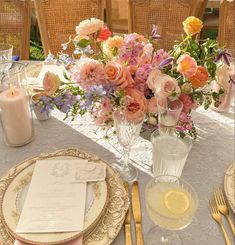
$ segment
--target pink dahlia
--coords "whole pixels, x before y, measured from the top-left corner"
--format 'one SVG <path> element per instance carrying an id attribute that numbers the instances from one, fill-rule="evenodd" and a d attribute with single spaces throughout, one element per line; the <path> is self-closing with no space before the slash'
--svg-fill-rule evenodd
<path id="1" fill-rule="evenodd" d="M 72 69 L 72 77 L 73 81 L 79 84 L 83 89 L 87 90 L 93 86 L 96 85 L 106 85 L 107 83 L 106 75 L 105 71 L 104 66 L 103 64 L 91 59 L 84 59 L 76 64 Z"/>

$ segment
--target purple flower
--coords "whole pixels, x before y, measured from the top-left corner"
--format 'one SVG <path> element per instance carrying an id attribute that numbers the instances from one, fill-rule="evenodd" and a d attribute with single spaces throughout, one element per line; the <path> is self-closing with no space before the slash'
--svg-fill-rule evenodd
<path id="1" fill-rule="evenodd" d="M 173 59 L 174 58 L 170 57 L 166 59 L 161 62 L 159 62 L 161 63 L 157 66 L 161 69 L 166 66 L 172 63 Z"/>
<path id="2" fill-rule="evenodd" d="M 45 58 L 45 62 L 52 62 L 54 58 L 54 55 L 50 53 L 49 53 L 46 59 Z"/>
<path id="3" fill-rule="evenodd" d="M 86 108 L 89 108 L 91 106 L 92 102 L 95 102 L 99 100 L 106 95 L 106 91 L 105 93 L 103 86 L 99 85 L 100 86 L 95 86 L 91 87 L 89 91 L 88 90 L 85 96 L 85 104 Z"/>
<path id="4" fill-rule="evenodd" d="M 157 67 L 161 64 L 162 65 L 164 65 L 165 61 L 168 62 L 168 59 L 171 58 L 169 54 L 165 51 L 163 49 L 159 49 L 155 54 L 152 61 L 152 65 L 156 67 Z"/>
<path id="5" fill-rule="evenodd" d="M 215 59 L 214 61 L 217 62 L 221 60 L 222 60 L 224 61 L 226 65 L 230 66 L 230 63 L 229 58 L 231 58 L 231 54 L 230 53 L 229 54 L 227 50 L 224 50 L 220 51 L 218 55 Z"/>
<path id="6" fill-rule="evenodd" d="M 43 106 L 41 112 L 42 113 L 46 112 L 48 115 L 51 109 L 52 110 L 54 109 L 53 102 L 52 104 L 53 99 L 49 97 L 45 96 L 41 96 L 40 99 L 43 103 Z"/>
<path id="7" fill-rule="evenodd" d="M 68 44 L 66 43 L 62 43 L 64 44 L 61 44 L 63 50 L 66 50 L 68 48 Z"/>
<path id="8" fill-rule="evenodd" d="M 155 40 L 161 39 L 161 36 L 156 32 L 158 32 L 157 27 L 157 26 L 153 24 L 152 27 L 152 29 L 150 37 Z"/>

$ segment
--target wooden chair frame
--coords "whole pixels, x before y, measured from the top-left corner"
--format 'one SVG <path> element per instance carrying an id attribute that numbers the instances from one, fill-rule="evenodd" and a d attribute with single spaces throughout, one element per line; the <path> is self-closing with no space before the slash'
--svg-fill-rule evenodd
<path id="1" fill-rule="evenodd" d="M 30 47 L 30 33 L 32 6 L 31 0 L 20 0 L 22 1 L 16 0 L 1 0 L 0 2 L 4 2 L 6 3 L 8 2 L 22 9 L 23 9 L 23 17 L 22 15 L 23 21 L 21 26 L 14 26 L 10 24 L 8 30 L 9 28 L 9 34 L 11 29 L 20 29 L 21 33 L 20 47 L 16 49 L 20 50 L 19 51 L 19 53 L 13 53 L 19 55 L 21 60 L 27 60 L 29 59 Z M 7 23 L 0 23 L 0 31 L 1 29 L 1 24 L 4 30 L 7 26 L 8 28 Z"/>
<path id="2" fill-rule="evenodd" d="M 227 41 L 226 36 L 226 31 L 228 27 L 227 23 L 226 22 L 226 18 L 228 15 L 228 10 L 234 9 L 233 10 L 233 15 L 235 15 L 235 1 L 233 1 L 221 0 L 219 16 L 219 25 L 218 40 L 219 44 L 223 46 L 227 46 L 231 49 L 235 49 L 235 38 L 234 40 L 235 30 L 233 26 L 233 40 L 230 40 L 231 44 L 231 45 L 228 46 L 229 45 L 225 42 Z"/>
<path id="3" fill-rule="evenodd" d="M 38 21 L 41 37 L 42 42 L 45 56 L 46 55 L 48 55 L 50 51 L 50 39 L 48 35 L 48 30 L 47 21 L 45 18 L 42 4 L 40 3 L 42 2 L 46 2 L 50 0 L 34 0 L 35 2 L 36 13 L 37 15 Z M 104 4 L 103 0 L 89 0 L 89 3 L 90 1 L 92 6 L 92 3 L 97 2 L 98 4 L 98 16 L 95 17 L 103 20 L 104 18 Z M 73 0 L 74 2 L 76 1 L 78 5 L 79 3 L 79 1 L 77 0 Z M 75 31 L 74 29 L 74 33 L 75 35 Z M 57 0 L 58 2 L 60 1 L 58 0 Z"/>

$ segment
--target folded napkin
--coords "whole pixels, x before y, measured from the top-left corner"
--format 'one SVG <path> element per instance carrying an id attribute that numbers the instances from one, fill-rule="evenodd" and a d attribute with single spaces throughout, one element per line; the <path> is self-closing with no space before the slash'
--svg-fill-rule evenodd
<path id="1" fill-rule="evenodd" d="M 79 237 L 75 239 L 74 240 L 59 244 L 62 245 L 82 245 L 82 237 Z M 14 245 L 31 245 L 33 244 L 29 244 L 18 240 L 15 240 Z"/>

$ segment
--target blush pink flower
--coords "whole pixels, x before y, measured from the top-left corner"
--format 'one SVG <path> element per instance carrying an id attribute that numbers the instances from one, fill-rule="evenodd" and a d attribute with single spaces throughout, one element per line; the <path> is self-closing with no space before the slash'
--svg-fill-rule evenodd
<path id="1" fill-rule="evenodd" d="M 178 64 L 177 69 L 177 70 L 187 78 L 192 77 L 197 71 L 197 64 L 196 60 L 189 55 L 187 54 L 182 54 L 177 61 Z"/>
<path id="2" fill-rule="evenodd" d="M 116 62 L 111 62 L 107 64 L 105 68 L 106 75 L 108 79 L 113 85 L 119 87 L 117 88 L 122 88 L 131 87 L 134 82 L 128 68 Z"/>
<path id="3" fill-rule="evenodd" d="M 109 99 L 108 98 L 104 98 L 99 106 L 97 108 L 96 107 L 92 113 L 94 120 L 95 124 L 98 125 L 103 125 L 105 124 L 106 126 L 110 124 L 112 121 L 112 108 L 113 108 L 111 103 Z"/>
<path id="4" fill-rule="evenodd" d="M 107 81 L 104 66 L 103 64 L 96 61 L 92 59 L 86 59 L 82 60 L 75 65 L 71 70 L 72 76 L 73 81 L 80 85 L 83 89 L 87 90 L 93 86 L 96 85 L 106 85 Z"/>
<path id="5" fill-rule="evenodd" d="M 191 130 L 193 126 L 193 122 L 191 116 L 188 114 L 184 112 L 181 112 L 180 116 L 179 117 L 178 125 L 176 126 L 176 130 L 184 132 L 185 131 L 189 131 Z"/>
<path id="6" fill-rule="evenodd" d="M 175 91 L 178 86 L 178 84 L 177 80 L 168 75 L 162 73 L 160 70 L 156 69 L 152 71 L 149 76 L 147 82 L 148 87 L 154 92 L 157 97 L 165 98 L 169 96 Z"/>
<path id="7" fill-rule="evenodd" d="M 158 109 L 157 107 L 158 103 L 157 99 L 155 97 L 151 97 L 153 98 L 147 100 L 147 112 L 150 113 L 157 113 L 157 109 Z"/>
<path id="8" fill-rule="evenodd" d="M 192 110 L 193 102 L 193 101 L 191 97 L 187 94 L 183 94 L 185 93 L 181 94 L 179 97 L 179 100 L 181 100 L 183 104 L 183 107 L 182 112 L 188 113 L 190 110 L 191 108 Z"/>
<path id="9" fill-rule="evenodd" d="M 124 98 L 125 115 L 126 115 L 128 121 L 133 122 L 137 122 L 135 123 L 141 122 L 144 118 L 146 113 L 147 107 L 147 102 L 143 94 L 139 91 L 138 90 L 129 88 L 130 89 L 126 89 L 126 94 Z"/>
<path id="10" fill-rule="evenodd" d="M 43 89 L 44 89 L 46 94 L 49 95 L 53 95 L 60 86 L 61 85 L 61 81 L 58 75 L 55 74 L 49 71 L 45 73 L 43 81 Z"/>

